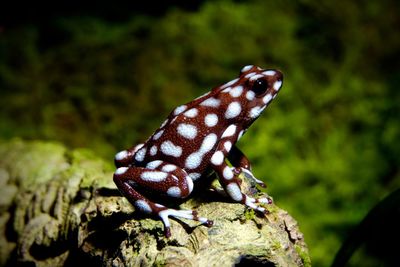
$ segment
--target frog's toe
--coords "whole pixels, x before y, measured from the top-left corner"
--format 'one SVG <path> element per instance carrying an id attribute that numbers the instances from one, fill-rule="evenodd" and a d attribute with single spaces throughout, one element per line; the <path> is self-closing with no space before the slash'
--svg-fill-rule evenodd
<path id="1" fill-rule="evenodd" d="M 269 212 L 267 209 L 256 204 L 271 204 L 272 202 L 270 198 L 259 198 L 257 199 L 250 197 L 247 196 L 245 201 L 245 205 L 255 210 L 264 214 L 268 214 Z"/>
<path id="2" fill-rule="evenodd" d="M 246 178 L 253 181 L 260 186 L 264 188 L 266 188 L 267 187 L 265 183 L 262 181 L 258 179 L 254 176 L 250 170 L 243 168 L 241 168 L 242 173 L 243 173 Z"/>
<path id="3" fill-rule="evenodd" d="M 213 221 L 203 217 L 198 217 L 197 212 L 192 210 L 182 210 L 170 209 L 166 209 L 164 210 L 159 212 L 159 216 L 161 219 L 165 227 L 165 231 L 166 237 L 169 230 L 170 226 L 169 216 L 176 218 L 182 218 L 191 220 L 198 221 L 208 227 L 210 227 L 213 225 Z"/>

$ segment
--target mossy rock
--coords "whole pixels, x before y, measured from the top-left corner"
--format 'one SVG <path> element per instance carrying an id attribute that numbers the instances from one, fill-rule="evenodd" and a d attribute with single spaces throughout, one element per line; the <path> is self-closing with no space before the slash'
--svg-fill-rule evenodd
<path id="1" fill-rule="evenodd" d="M 268 266 L 311 266 L 306 244 L 296 222 L 290 215 L 273 204 L 268 206 L 270 213 L 266 216 L 247 210 L 244 205 L 230 202 L 227 198 L 207 189 L 179 206 L 185 209 L 196 209 L 200 215 L 213 220 L 214 226 L 209 228 L 192 221 L 171 219 L 171 238 L 165 238 L 163 234 L 163 226 L 160 221 L 137 213 L 127 200 L 121 196 L 112 181 L 113 166 L 86 150 L 70 150 L 59 144 L 46 142 L 29 142 L 14 140 L 0 145 L 0 265 L 10 265 L 32 264 L 38 266 L 102 266 L 227 266 L 247 264 L 258 264 Z M 244 181 L 244 188 L 252 188 Z"/>

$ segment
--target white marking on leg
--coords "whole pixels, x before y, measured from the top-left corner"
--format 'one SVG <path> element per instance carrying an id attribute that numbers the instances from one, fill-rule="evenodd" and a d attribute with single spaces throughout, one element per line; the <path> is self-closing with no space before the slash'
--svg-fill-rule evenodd
<path id="1" fill-rule="evenodd" d="M 208 127 L 215 127 L 213 126 L 217 125 L 218 121 L 218 116 L 216 114 L 212 113 L 211 114 L 207 114 L 204 119 L 205 123 Z"/>
<path id="2" fill-rule="evenodd" d="M 232 146 L 232 142 L 228 141 L 227 140 L 224 144 L 224 147 L 227 152 L 229 152 Z"/>
<path id="3" fill-rule="evenodd" d="M 231 125 L 227 128 L 226 129 L 223 133 L 221 137 L 222 138 L 232 136 L 235 134 L 237 126 L 236 128 L 236 125 L 233 124 Z"/>
<path id="4" fill-rule="evenodd" d="M 167 178 L 168 174 L 164 172 L 156 171 L 150 171 L 146 172 L 143 172 L 140 176 L 141 179 L 145 181 L 154 182 L 159 182 L 163 181 Z"/>
<path id="5" fill-rule="evenodd" d="M 159 139 L 163 133 L 164 131 L 165 130 L 162 130 L 158 131 L 158 132 L 154 134 L 152 139 L 155 140 Z"/>
<path id="6" fill-rule="evenodd" d="M 139 162 L 143 161 L 147 150 L 146 148 L 142 148 L 137 152 L 136 152 L 135 156 L 135 160 Z"/>
<path id="7" fill-rule="evenodd" d="M 279 80 L 275 82 L 273 86 L 274 90 L 277 91 L 281 88 L 282 84 L 282 82 L 283 81 Z"/>
<path id="8" fill-rule="evenodd" d="M 115 172 L 115 174 L 120 175 L 124 174 L 128 169 L 128 167 L 122 167 L 118 168 Z"/>
<path id="9" fill-rule="evenodd" d="M 232 97 L 238 97 L 242 94 L 243 90 L 243 86 L 240 85 L 235 87 L 229 92 Z"/>
<path id="10" fill-rule="evenodd" d="M 227 185 L 226 189 L 228 194 L 233 200 L 238 201 L 238 202 L 242 200 L 243 197 L 239 187 L 236 183 L 231 182 L 231 183 Z"/>
<path id="11" fill-rule="evenodd" d="M 159 166 L 164 162 L 160 160 L 157 160 L 149 162 L 146 166 L 147 169 L 155 169 L 159 167 Z"/>
<path id="12" fill-rule="evenodd" d="M 193 118 L 197 116 L 198 114 L 198 110 L 195 108 L 193 108 L 189 110 L 184 113 L 185 116 L 191 118 Z"/>
<path id="13" fill-rule="evenodd" d="M 181 189 L 178 187 L 174 186 L 169 188 L 168 188 L 167 192 L 166 192 L 168 196 L 177 198 L 181 197 Z"/>
<path id="14" fill-rule="evenodd" d="M 152 156 L 156 155 L 157 151 L 158 151 L 157 146 L 153 145 L 150 149 L 150 155 L 152 155 Z"/>
<path id="15" fill-rule="evenodd" d="M 240 114 L 241 110 L 241 106 L 239 102 L 233 102 L 229 104 L 225 112 L 225 118 L 228 119 L 234 118 Z"/>
<path id="16" fill-rule="evenodd" d="M 227 180 L 229 180 L 233 178 L 234 176 L 234 175 L 230 167 L 229 166 L 225 166 L 224 170 L 223 171 L 223 177 Z"/>
<path id="17" fill-rule="evenodd" d="M 193 139 L 196 137 L 197 133 L 197 127 L 195 126 L 194 125 L 181 123 L 181 124 L 178 125 L 177 130 L 178 134 L 188 139 Z"/>
<path id="18" fill-rule="evenodd" d="M 152 211 L 151 207 L 149 205 L 146 201 L 142 200 L 136 200 L 135 202 L 135 206 L 140 210 L 145 213 L 151 213 Z"/>
<path id="19" fill-rule="evenodd" d="M 214 107 L 216 108 L 219 107 L 220 103 L 220 100 L 212 97 L 213 98 L 209 98 L 200 103 L 201 106 Z"/>
<path id="20" fill-rule="evenodd" d="M 189 155 L 186 159 L 185 163 L 185 167 L 189 169 L 194 169 L 198 167 L 201 163 L 201 162 L 203 155 L 201 152 L 197 151 Z"/>
<path id="21" fill-rule="evenodd" d="M 224 160 L 224 156 L 222 152 L 220 151 L 216 151 L 211 158 L 211 163 L 217 166 L 222 164 Z"/>
<path id="22" fill-rule="evenodd" d="M 161 144 L 160 148 L 163 154 L 168 155 L 175 157 L 180 157 L 182 154 L 182 148 L 179 146 L 175 145 L 170 141 L 166 141 Z"/>
<path id="23" fill-rule="evenodd" d="M 174 111 L 174 114 L 175 116 L 180 114 L 181 113 L 186 110 L 187 106 L 185 105 L 180 105 L 182 106 L 178 106 Z"/>
<path id="24" fill-rule="evenodd" d="M 168 164 L 164 166 L 163 166 L 161 170 L 164 172 L 172 172 L 176 170 L 177 168 L 177 166 L 176 165 Z"/>
<path id="25" fill-rule="evenodd" d="M 204 138 L 204 139 L 200 148 L 200 151 L 204 154 L 209 151 L 212 150 L 217 141 L 217 135 L 213 133 L 212 133 L 208 135 Z"/>
<path id="26" fill-rule="evenodd" d="M 194 185 L 194 184 L 192 179 L 189 175 L 185 177 L 187 183 L 189 194 L 193 191 Z"/>

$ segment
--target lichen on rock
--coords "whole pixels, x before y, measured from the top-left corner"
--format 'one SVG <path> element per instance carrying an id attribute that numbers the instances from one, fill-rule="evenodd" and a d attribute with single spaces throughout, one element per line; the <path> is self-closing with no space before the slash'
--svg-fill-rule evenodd
<path id="1" fill-rule="evenodd" d="M 168 239 L 163 236 L 163 224 L 154 218 L 150 218 L 134 211 L 134 207 L 120 195 L 112 181 L 113 166 L 86 150 L 69 150 L 60 144 L 45 142 L 25 142 L 18 139 L 0 145 L 0 265 L 15 265 L 23 263 L 32 263 L 37 266 L 89 265 L 122 266 L 165 266 L 228 266 L 252 263 L 280 266 L 311 266 L 306 244 L 295 220 L 286 212 L 273 205 L 267 206 L 271 212 L 266 216 L 255 213 L 249 213 L 244 205 L 231 202 L 226 198 L 208 190 L 179 205 L 185 209 L 196 209 L 200 215 L 214 220 L 214 226 L 209 228 L 192 221 L 171 219 L 171 228 L 172 236 Z"/>

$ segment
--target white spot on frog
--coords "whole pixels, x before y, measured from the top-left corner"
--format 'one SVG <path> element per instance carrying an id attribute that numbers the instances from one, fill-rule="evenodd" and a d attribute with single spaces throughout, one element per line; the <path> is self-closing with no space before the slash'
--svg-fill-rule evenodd
<path id="1" fill-rule="evenodd" d="M 155 169 L 159 167 L 159 166 L 164 162 L 160 160 L 157 160 L 149 162 L 146 166 L 147 169 Z"/>
<path id="2" fill-rule="evenodd" d="M 248 80 L 252 81 L 256 80 L 262 77 L 264 77 L 264 75 L 260 74 L 258 74 L 253 76 Z"/>
<path id="3" fill-rule="evenodd" d="M 215 108 L 219 107 L 220 103 L 220 100 L 215 98 L 209 98 L 200 103 L 201 106 L 213 107 Z"/>
<path id="4" fill-rule="evenodd" d="M 272 95 L 270 94 L 266 94 L 263 98 L 263 100 L 264 104 L 265 104 L 269 103 L 272 99 Z"/>
<path id="5" fill-rule="evenodd" d="M 181 197 L 181 191 L 179 187 L 175 186 L 168 188 L 167 193 L 168 196 L 177 198 L 180 197 Z"/>
<path id="6" fill-rule="evenodd" d="M 187 106 L 185 105 L 180 105 L 182 106 L 178 106 L 174 111 L 174 114 L 175 116 L 180 114 L 181 113 L 186 110 Z"/>
<path id="7" fill-rule="evenodd" d="M 255 93 L 252 91 L 248 91 L 246 94 L 246 99 L 250 101 L 254 100 L 255 96 Z"/>
<path id="8" fill-rule="evenodd" d="M 122 160 L 126 158 L 127 158 L 128 154 L 128 151 L 126 150 L 124 150 L 119 152 L 115 155 L 115 159 L 118 160 Z"/>
<path id="9" fill-rule="evenodd" d="M 233 200 L 238 201 L 238 202 L 242 200 L 242 194 L 240 190 L 240 189 L 237 184 L 232 182 L 233 183 L 228 184 L 226 188 L 226 190 L 228 194 Z"/>
<path id="10" fill-rule="evenodd" d="M 250 78 L 255 75 L 257 74 L 254 72 L 250 72 L 252 73 L 247 73 L 249 74 L 245 75 L 245 78 Z"/>
<path id="11" fill-rule="evenodd" d="M 154 182 L 159 182 L 163 181 L 167 178 L 168 174 L 164 172 L 156 171 L 146 171 L 148 172 L 143 172 L 140 176 L 141 179 L 145 181 Z"/>
<path id="12" fill-rule="evenodd" d="M 229 166 L 225 166 L 224 170 L 223 171 L 223 177 L 227 180 L 229 180 L 233 178 L 234 176 L 234 175 L 230 167 Z"/>
<path id="13" fill-rule="evenodd" d="M 136 152 L 135 156 L 135 160 L 139 162 L 143 161 L 147 150 L 146 148 L 141 148 L 140 150 Z"/>
<path id="14" fill-rule="evenodd" d="M 261 107 L 257 106 L 255 107 L 250 110 L 250 114 L 248 115 L 252 118 L 256 118 L 259 117 L 259 116 L 265 108 L 266 106 Z"/>
<path id="15" fill-rule="evenodd" d="M 222 152 L 220 151 L 216 151 L 211 158 L 211 163 L 215 165 L 217 165 L 217 166 L 222 164 L 224 160 L 224 156 Z"/>
<path id="16" fill-rule="evenodd" d="M 218 116 L 216 114 L 212 113 L 211 114 L 207 114 L 204 119 L 206 126 L 211 127 L 215 127 L 213 126 L 217 125 L 218 121 Z"/>
<path id="17" fill-rule="evenodd" d="M 231 119 L 236 117 L 240 114 L 241 110 L 241 106 L 239 102 L 233 102 L 228 105 L 228 106 L 225 113 L 225 118 L 227 119 Z"/>
<path id="18" fill-rule="evenodd" d="M 221 137 L 222 138 L 232 136 L 235 134 L 237 126 L 236 128 L 236 125 L 232 125 L 234 124 L 231 125 L 227 128 L 226 129 L 223 133 Z"/>
<path id="19" fill-rule="evenodd" d="M 248 66 L 243 67 L 241 71 L 242 72 L 246 72 L 251 69 L 254 65 L 246 65 Z"/>
<path id="20" fill-rule="evenodd" d="M 268 70 L 261 73 L 268 76 L 274 76 L 276 73 L 277 72 L 272 70 Z"/>
<path id="21" fill-rule="evenodd" d="M 186 168 L 190 169 L 194 169 L 200 166 L 203 157 L 205 153 L 209 152 L 213 148 L 217 141 L 217 137 L 216 134 L 212 133 L 205 137 L 199 150 L 189 155 L 186 160 L 185 163 Z"/>
<path id="22" fill-rule="evenodd" d="M 243 86 L 239 86 L 241 85 L 235 87 L 231 90 L 229 91 L 231 92 L 229 92 L 232 97 L 238 97 L 242 94 L 243 90 Z"/>
<path id="23" fill-rule="evenodd" d="M 232 147 L 232 143 L 230 141 L 226 141 L 224 144 L 224 147 L 227 152 L 229 152 Z"/>
<path id="24" fill-rule="evenodd" d="M 238 81 L 239 81 L 239 78 L 235 78 L 237 79 L 232 80 L 221 86 L 221 90 L 222 89 L 226 88 L 234 84 Z"/>
<path id="25" fill-rule="evenodd" d="M 276 91 L 280 90 L 280 89 L 282 85 L 282 81 L 280 80 L 279 80 L 275 82 L 273 86 L 274 90 Z"/>
<path id="26" fill-rule="evenodd" d="M 166 141 L 161 144 L 160 148 L 163 154 L 168 155 L 175 157 L 180 157 L 182 153 L 182 148 L 179 146 L 174 145 L 171 141 Z"/>
<path id="27" fill-rule="evenodd" d="M 199 173 L 197 173 L 193 172 L 195 173 L 189 173 L 190 178 L 194 181 L 201 177 L 201 174 Z"/>
<path id="28" fill-rule="evenodd" d="M 154 140 L 158 140 L 162 135 L 164 132 L 164 130 L 161 130 L 159 131 L 154 134 L 152 139 Z"/>
<path id="29" fill-rule="evenodd" d="M 142 200 L 138 200 L 136 201 L 135 202 L 135 206 L 140 210 L 145 213 L 151 213 L 152 211 L 151 207 L 149 205 L 146 201 Z"/>
<path id="30" fill-rule="evenodd" d="M 178 134 L 188 139 L 193 139 L 196 137 L 197 133 L 197 127 L 193 125 L 189 124 L 185 124 L 183 123 L 178 125 L 177 130 Z"/>
<path id="31" fill-rule="evenodd" d="M 168 164 L 162 167 L 162 171 L 167 172 L 171 172 L 176 170 L 177 168 L 177 166 L 170 164 Z"/>
<path id="32" fill-rule="evenodd" d="M 155 155 L 156 155 L 158 150 L 157 147 L 158 146 L 153 145 L 150 149 L 150 155 L 154 156 Z"/>
<path id="33" fill-rule="evenodd" d="M 124 174 L 128 169 L 128 167 L 122 167 L 118 168 L 115 172 L 115 174 L 120 175 Z"/>
<path id="34" fill-rule="evenodd" d="M 195 108 L 193 108 L 189 110 L 184 113 L 185 116 L 191 118 L 193 118 L 197 116 L 198 114 L 198 110 Z"/>

